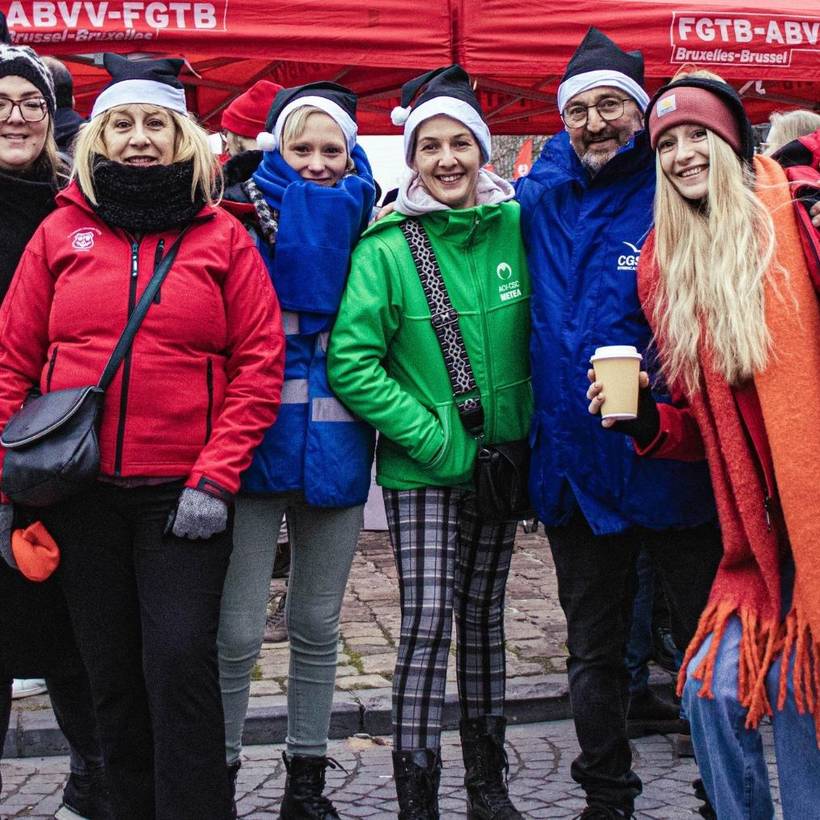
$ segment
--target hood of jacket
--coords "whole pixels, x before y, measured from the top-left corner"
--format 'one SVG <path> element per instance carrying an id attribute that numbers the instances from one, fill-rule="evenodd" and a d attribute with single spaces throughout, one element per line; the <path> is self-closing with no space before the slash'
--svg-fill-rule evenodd
<path id="1" fill-rule="evenodd" d="M 439 211 L 450 210 L 449 206 L 432 197 L 420 180 L 420 175 L 415 171 L 410 171 L 401 182 L 395 208 L 398 212 L 408 216 L 421 216 L 428 213 Z M 515 194 L 513 186 L 493 173 L 482 168 L 479 172 L 476 193 L 476 205 L 495 204 L 513 199 Z"/>

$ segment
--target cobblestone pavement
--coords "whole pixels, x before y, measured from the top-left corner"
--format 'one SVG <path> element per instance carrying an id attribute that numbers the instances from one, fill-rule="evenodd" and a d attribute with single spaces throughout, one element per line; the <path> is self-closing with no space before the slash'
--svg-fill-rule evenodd
<path id="1" fill-rule="evenodd" d="M 337 689 L 355 698 L 368 690 L 389 688 L 391 682 L 400 622 L 395 564 L 387 533 L 363 531 L 348 583 L 342 614 Z M 507 674 L 513 684 L 555 673 L 565 673 L 565 621 L 558 602 L 555 574 L 545 535 L 526 533 L 519 527 L 512 567 L 507 589 L 506 612 Z M 257 668 L 257 680 L 253 683 L 251 706 L 265 704 L 264 698 L 285 693 L 287 685 L 288 651 L 286 644 L 264 646 Z M 454 685 L 454 652 L 448 678 Z M 274 589 L 278 591 L 284 587 L 284 581 L 274 581 Z"/>
<path id="2" fill-rule="evenodd" d="M 361 729 L 377 734 L 389 732 L 390 691 L 400 620 L 395 564 L 387 533 L 364 531 L 360 538 L 343 604 L 332 736 L 341 737 Z M 521 701 L 521 710 L 514 713 L 517 720 L 538 720 L 568 716 L 566 673 L 565 622 L 559 603 L 552 559 L 544 533 L 528 533 L 519 527 L 507 590 L 505 615 L 508 698 Z M 289 649 L 287 643 L 264 645 L 253 673 L 246 742 L 278 742 L 284 735 Z M 56 728 L 47 695 L 16 701 L 6 748 L 6 756 L 60 753 L 67 749 Z M 452 705 L 456 695 L 455 670 L 455 648 L 453 644 L 448 673 L 446 722 L 456 715 Z M 274 598 L 284 590 L 285 580 L 273 580 L 271 588 Z M 541 698 L 540 711 L 533 711 L 533 700 Z"/>
<path id="3" fill-rule="evenodd" d="M 517 806 L 527 818 L 573 818 L 583 807 L 580 789 L 569 777 L 569 764 L 578 751 L 573 726 L 568 720 L 510 727 L 507 744 L 510 761 L 510 789 Z M 328 792 L 343 818 L 359 817 L 380 820 L 397 816 L 388 739 L 364 736 L 331 742 L 329 752 L 347 771 L 328 769 Z M 697 802 L 689 785 L 696 775 L 693 759 L 678 759 L 674 753 L 670 739 L 658 735 L 634 741 L 635 768 L 645 785 L 636 805 L 636 817 L 663 820 L 697 817 Z M 50 817 L 59 805 L 62 783 L 69 762 L 66 757 L 12 759 L 3 763 L 4 790 L 0 804 L 0 818 Z M 277 816 L 285 778 L 281 757 L 282 745 L 247 746 L 237 788 L 239 817 L 264 818 Z M 444 768 L 440 794 L 441 816 L 447 820 L 466 817 L 462 781 L 463 774 L 457 732 L 446 732 L 443 738 Z M 771 743 L 768 729 L 764 733 L 771 758 Z"/>

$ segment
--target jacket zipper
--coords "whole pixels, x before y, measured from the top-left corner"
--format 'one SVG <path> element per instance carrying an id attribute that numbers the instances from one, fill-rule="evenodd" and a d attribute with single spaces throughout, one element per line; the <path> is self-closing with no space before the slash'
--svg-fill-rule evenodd
<path id="1" fill-rule="evenodd" d="M 208 357 L 206 369 L 206 380 L 208 401 L 207 405 L 205 443 L 207 444 L 212 430 L 211 417 L 213 406 L 213 361 Z"/>
<path id="2" fill-rule="evenodd" d="M 46 386 L 46 392 L 50 392 L 53 372 L 56 362 L 59 346 L 55 346 L 50 360 L 48 369 L 47 373 Z"/>
<path id="3" fill-rule="evenodd" d="M 131 360 L 131 348 L 125 355 L 123 366 L 119 417 L 115 453 L 114 475 L 119 477 L 121 474 L 124 437 L 126 420 Z M 131 239 L 131 262 L 129 280 L 128 311 L 126 316 L 130 319 L 136 303 L 136 294 L 138 274 L 138 261 L 139 241 Z"/>
<path id="4" fill-rule="evenodd" d="M 162 259 L 164 250 L 165 242 L 164 238 L 161 238 L 158 243 L 157 248 L 155 253 L 153 270 L 155 271 L 159 265 Z M 161 300 L 161 285 L 157 290 L 157 291 L 153 300 L 153 304 L 160 304 Z"/>

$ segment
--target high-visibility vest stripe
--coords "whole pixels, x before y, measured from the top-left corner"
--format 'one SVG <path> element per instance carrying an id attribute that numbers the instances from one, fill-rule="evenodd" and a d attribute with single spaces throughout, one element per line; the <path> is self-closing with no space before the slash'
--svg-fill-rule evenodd
<path id="1" fill-rule="evenodd" d="M 302 404 L 308 402 L 308 379 L 290 379 L 284 381 L 282 388 L 281 399 L 281 404 Z"/>
<path id="2" fill-rule="evenodd" d="M 314 398 L 311 403 L 311 417 L 312 421 L 321 422 L 354 422 L 355 418 L 350 413 L 335 397 L 322 397 L 320 398 Z"/>
<path id="3" fill-rule="evenodd" d="M 291 311 L 282 311 L 281 317 L 284 333 L 287 335 L 297 335 L 299 332 L 299 314 Z"/>

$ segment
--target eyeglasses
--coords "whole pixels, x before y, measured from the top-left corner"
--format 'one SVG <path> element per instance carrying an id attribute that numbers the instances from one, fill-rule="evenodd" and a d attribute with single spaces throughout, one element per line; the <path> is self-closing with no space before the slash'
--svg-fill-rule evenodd
<path id="1" fill-rule="evenodd" d="M 603 121 L 614 121 L 623 115 L 625 104 L 634 101 L 630 98 L 604 97 L 594 104 L 588 106 L 578 103 L 570 103 L 561 114 L 562 119 L 567 126 L 571 128 L 581 127 L 587 123 L 589 110 L 594 108 Z"/>
<path id="2" fill-rule="evenodd" d="M 5 98 L 0 98 L 0 121 L 4 122 L 8 120 L 12 117 L 14 108 L 18 108 L 23 119 L 28 122 L 38 122 L 43 120 L 46 116 L 48 112 L 46 101 L 41 98 L 31 98 L 20 101 L 16 101 Z"/>

